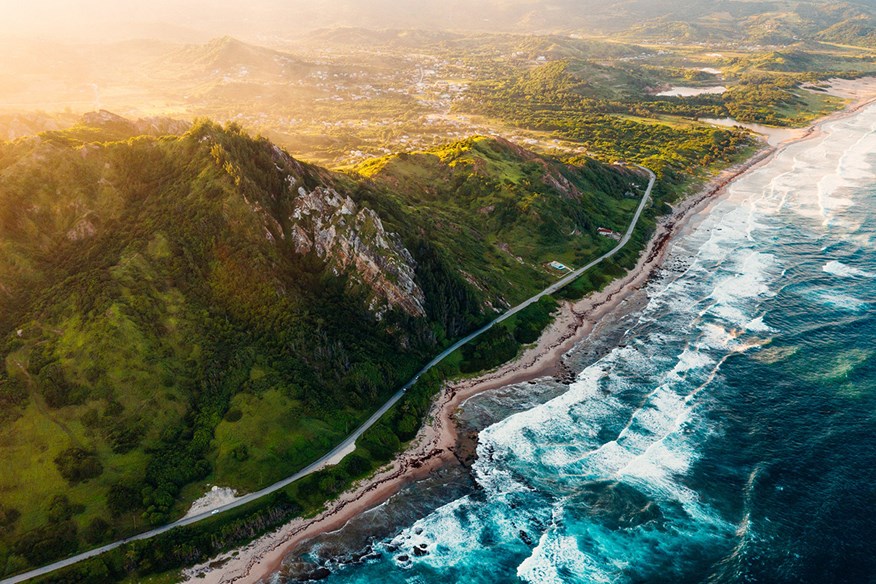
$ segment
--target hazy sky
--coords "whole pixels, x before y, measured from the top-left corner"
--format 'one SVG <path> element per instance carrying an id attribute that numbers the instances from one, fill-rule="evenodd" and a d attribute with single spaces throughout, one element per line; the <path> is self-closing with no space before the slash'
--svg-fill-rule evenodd
<path id="1" fill-rule="evenodd" d="M 273 35 L 289 38 L 300 32 L 335 26 L 361 26 L 375 28 L 490 28 L 500 22 L 513 22 L 528 15 L 553 15 L 570 13 L 588 14 L 591 7 L 600 6 L 604 9 L 607 1 L 618 6 L 629 0 L 0 0 L 0 34 L 4 39 L 33 38 L 64 40 L 115 40 L 147 37 L 196 42 L 226 34 L 250 38 Z M 647 0 L 656 4 L 676 0 Z"/>
<path id="2" fill-rule="evenodd" d="M 248 20 L 246 6 L 254 3 L 225 0 L 1 0 L 3 18 L 0 22 L 0 32 L 7 37 L 31 37 L 67 40 L 72 39 L 114 40 L 139 36 L 160 25 L 166 26 L 170 33 L 176 27 L 208 31 L 224 22 L 228 24 Z"/>
<path id="3" fill-rule="evenodd" d="M 394 26 L 393 15 L 402 16 L 409 23 L 419 21 L 426 27 L 437 16 L 446 21 L 462 14 L 465 7 L 475 4 L 486 5 L 497 0 L 444 0 L 440 2 L 413 0 L 86 0 L 0 0 L 0 33 L 5 38 L 34 38 L 64 40 L 115 40 L 146 36 L 182 40 L 190 34 L 195 37 L 211 37 L 224 34 L 246 35 L 271 34 L 294 35 L 297 30 L 306 30 L 339 24 L 352 25 L 359 23 L 370 26 Z M 533 0 L 521 0 L 525 4 Z"/>

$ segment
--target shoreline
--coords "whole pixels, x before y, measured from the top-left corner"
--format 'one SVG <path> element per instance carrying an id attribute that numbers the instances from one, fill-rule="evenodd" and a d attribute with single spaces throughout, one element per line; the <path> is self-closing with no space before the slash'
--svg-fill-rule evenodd
<path id="1" fill-rule="evenodd" d="M 568 378 L 570 372 L 565 369 L 562 358 L 571 349 L 590 334 L 605 317 L 611 315 L 624 301 L 641 288 L 661 265 L 673 238 L 698 214 L 703 212 L 721 196 L 735 180 L 768 162 L 787 145 L 817 137 L 824 125 L 851 116 L 876 101 L 876 79 L 865 78 L 858 82 L 842 82 L 846 87 L 836 92 L 842 97 L 855 100 L 842 110 L 821 118 L 791 138 L 774 146 L 766 144 L 748 159 L 721 172 L 691 195 L 676 203 L 671 213 L 659 219 L 654 233 L 640 255 L 635 267 L 600 291 L 576 301 L 563 301 L 553 322 L 545 329 L 537 342 L 527 348 L 514 360 L 480 376 L 447 384 L 434 401 L 427 422 L 406 450 L 372 476 L 361 481 L 327 505 L 324 511 L 311 518 L 299 518 L 243 547 L 184 571 L 185 580 L 219 584 L 264 582 L 280 569 L 286 556 L 297 547 L 316 536 L 340 529 L 352 518 L 385 502 L 405 486 L 423 478 L 447 463 L 462 463 L 466 454 L 461 447 L 455 415 L 468 399 L 489 390 L 546 377 Z"/>

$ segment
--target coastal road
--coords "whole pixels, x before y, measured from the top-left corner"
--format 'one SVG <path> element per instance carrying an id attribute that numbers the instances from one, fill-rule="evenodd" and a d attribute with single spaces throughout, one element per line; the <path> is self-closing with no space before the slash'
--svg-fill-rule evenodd
<path id="1" fill-rule="evenodd" d="M 278 491 L 292 483 L 322 468 L 347 450 L 391 408 L 404 396 L 405 392 L 417 382 L 422 375 L 434 367 L 455 351 L 491 328 L 523 310 L 545 296 L 553 294 L 570 283 L 595 266 L 613 256 L 626 246 L 649 200 L 656 181 L 656 175 L 649 169 L 639 167 L 649 174 L 649 183 L 625 234 L 613 249 L 584 266 L 577 269 L 522 303 L 512 308 L 486 325 L 456 342 L 435 357 L 358 428 L 332 450 L 306 467 L 285 479 L 210 511 L 183 518 L 174 522 L 137 535 L 129 537 L 22 574 L 2 580 L 1 584 L 14 584 L 44 575 L 112 550 L 133 541 L 149 539 L 178 527 L 191 525 L 223 512 L 242 506 Z"/>

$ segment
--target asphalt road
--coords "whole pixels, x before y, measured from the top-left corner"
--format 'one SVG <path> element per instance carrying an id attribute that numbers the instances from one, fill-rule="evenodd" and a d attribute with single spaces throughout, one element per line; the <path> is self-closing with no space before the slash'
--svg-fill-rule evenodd
<path id="1" fill-rule="evenodd" d="M 619 252 L 629 241 L 642 213 L 647 205 L 656 180 L 656 175 L 648 169 L 640 167 L 648 173 L 650 178 L 647 188 L 625 234 L 613 249 L 584 266 L 575 270 L 534 296 L 504 313 L 483 327 L 456 342 L 435 357 L 357 429 L 333 449 L 319 459 L 292 475 L 280 481 L 213 510 L 181 519 L 171 523 L 134 536 L 129 537 L 22 574 L 2 580 L 1 584 L 14 584 L 44 575 L 112 550 L 132 541 L 145 540 L 179 527 L 193 524 L 218 514 L 241 506 L 271 494 L 314 472 L 349 447 L 403 397 L 406 391 L 425 373 L 442 361 L 453 352 L 498 324 L 523 310 L 543 297 L 554 293 L 573 281 L 590 269 Z"/>

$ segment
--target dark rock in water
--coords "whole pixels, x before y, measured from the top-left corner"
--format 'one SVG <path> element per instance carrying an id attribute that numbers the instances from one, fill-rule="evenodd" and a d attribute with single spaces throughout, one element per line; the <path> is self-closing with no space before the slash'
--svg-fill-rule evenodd
<path id="1" fill-rule="evenodd" d="M 373 553 L 373 550 L 370 546 L 365 549 L 359 552 L 353 553 L 350 558 L 352 563 L 358 563 L 370 557 L 378 554 Z"/>
<path id="2" fill-rule="evenodd" d="M 385 548 L 388 553 L 393 553 L 397 551 L 398 551 L 399 547 L 397 545 L 393 544 L 387 544 Z"/>
<path id="3" fill-rule="evenodd" d="M 428 551 L 419 547 L 414 547 L 413 550 L 414 555 L 418 557 L 422 557 L 428 555 Z"/>
<path id="4" fill-rule="evenodd" d="M 331 574 L 330 570 L 324 567 L 319 567 L 308 575 L 304 581 L 313 581 L 322 580 L 328 578 Z"/>
<path id="5" fill-rule="evenodd" d="M 409 561 L 410 559 L 408 555 L 401 555 L 396 558 L 398 562 L 404 563 Z"/>
<path id="6" fill-rule="evenodd" d="M 522 530 L 519 531 L 519 536 L 524 543 L 528 546 L 532 546 L 533 543 L 531 538 L 526 531 Z"/>
<path id="7" fill-rule="evenodd" d="M 457 445 L 453 452 L 455 456 L 461 465 L 466 468 L 470 468 L 477 459 L 478 431 L 471 431 L 460 435 L 458 441 Z"/>
<path id="8" fill-rule="evenodd" d="M 283 574 L 288 582 L 305 582 L 322 580 L 328 578 L 331 574 L 330 570 L 323 566 L 319 566 L 308 562 L 296 562 L 285 565 L 283 569 Z"/>

